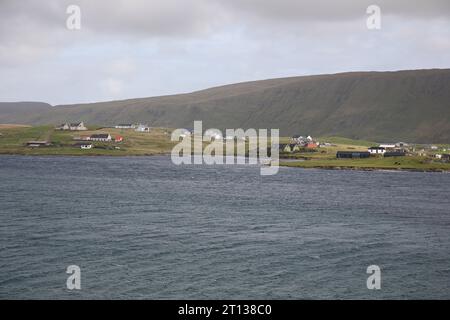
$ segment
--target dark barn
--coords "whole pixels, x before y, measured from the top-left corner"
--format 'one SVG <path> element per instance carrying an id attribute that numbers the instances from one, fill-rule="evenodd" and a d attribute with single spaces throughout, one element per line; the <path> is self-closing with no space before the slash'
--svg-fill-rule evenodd
<path id="1" fill-rule="evenodd" d="M 346 151 L 338 151 L 336 155 L 337 158 L 343 159 L 348 158 L 346 159 L 361 158 L 369 158 L 370 156 L 370 152 L 364 152 Z"/>

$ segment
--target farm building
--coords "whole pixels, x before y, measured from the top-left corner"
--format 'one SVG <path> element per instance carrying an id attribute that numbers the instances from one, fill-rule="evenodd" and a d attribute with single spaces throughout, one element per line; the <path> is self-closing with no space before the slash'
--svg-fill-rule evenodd
<path id="1" fill-rule="evenodd" d="M 437 159 L 448 160 L 446 161 L 450 160 L 450 154 L 436 154 L 435 156 Z"/>
<path id="2" fill-rule="evenodd" d="M 107 142 L 112 141 L 112 138 L 110 134 L 93 134 L 95 135 L 91 135 L 90 140 L 93 141 Z"/>
<path id="3" fill-rule="evenodd" d="M 341 159 L 345 159 L 352 158 L 350 159 L 357 158 L 369 158 L 370 156 L 370 152 L 366 152 L 348 151 L 338 151 L 336 155 L 337 158 Z"/>
<path id="4" fill-rule="evenodd" d="M 49 146 L 50 144 L 50 142 L 48 141 L 29 141 L 25 144 L 29 147 L 40 147 Z"/>
<path id="5" fill-rule="evenodd" d="M 132 124 L 119 124 L 114 127 L 117 129 L 135 129 L 136 127 L 136 125 Z"/>
<path id="6" fill-rule="evenodd" d="M 367 149 L 370 154 L 384 154 L 386 151 L 387 150 L 383 147 L 371 147 Z"/>
<path id="7" fill-rule="evenodd" d="M 300 146 L 300 147 L 311 148 L 316 148 L 319 146 L 319 142 L 315 140 L 312 136 L 308 136 L 306 137 L 299 135 L 295 135 L 291 137 L 290 142 L 292 144 L 296 144 Z"/>
<path id="8" fill-rule="evenodd" d="M 392 150 L 396 148 L 396 144 L 384 143 L 385 144 L 381 144 L 378 146 L 387 150 Z"/>
<path id="9" fill-rule="evenodd" d="M 80 136 L 76 136 L 72 139 L 74 140 L 81 141 L 89 141 L 91 137 L 88 135 L 84 135 Z"/>

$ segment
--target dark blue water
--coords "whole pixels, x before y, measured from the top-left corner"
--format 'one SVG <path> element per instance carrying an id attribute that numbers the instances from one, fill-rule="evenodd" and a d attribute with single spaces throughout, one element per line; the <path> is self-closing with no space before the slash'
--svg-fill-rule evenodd
<path id="1" fill-rule="evenodd" d="M 165 157 L 119 158 L 39 157 L 0 156 L 0 298 L 59 299 L 63 298 L 150 299 L 194 298 L 199 299 L 226 298 L 274 299 L 389 298 L 450 298 L 450 174 L 441 173 L 329 171 L 283 168 L 277 176 L 260 177 L 258 167 L 240 166 L 192 166 L 176 167 Z M 373 291 L 366 288 L 366 268 L 371 264 L 380 265 L 382 274 L 382 289 Z M 66 287 L 66 267 L 73 264 L 81 267 L 81 291 L 69 291 Z"/>

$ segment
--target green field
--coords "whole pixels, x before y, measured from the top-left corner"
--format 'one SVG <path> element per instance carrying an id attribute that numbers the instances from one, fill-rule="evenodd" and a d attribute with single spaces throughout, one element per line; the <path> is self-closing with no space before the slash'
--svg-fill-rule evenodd
<path id="1" fill-rule="evenodd" d="M 89 127 L 96 129 L 87 131 L 62 131 L 56 130 L 51 126 L 40 126 L 36 127 L 18 126 L 10 126 L 0 125 L 0 154 L 39 155 L 85 155 L 98 156 L 102 155 L 115 156 L 137 156 L 169 154 L 177 143 L 170 141 L 170 134 L 173 130 L 166 128 L 152 128 L 150 133 L 135 132 L 133 129 L 117 129 L 111 128 Z M 101 133 L 109 133 L 112 137 L 121 136 L 124 138 L 123 142 L 93 142 L 95 148 L 87 150 L 83 150 L 78 147 L 74 146 L 77 142 L 74 137 L 86 136 Z M 36 147 L 34 148 L 26 146 L 27 141 L 44 141 L 42 140 L 51 141 L 51 146 Z M 194 140 L 198 142 L 198 138 L 192 138 L 192 144 L 194 144 Z M 203 148 L 209 143 L 204 142 Z"/>
<path id="2" fill-rule="evenodd" d="M 369 147 L 378 145 L 377 143 L 372 141 L 358 140 L 340 137 L 321 137 L 317 139 L 322 142 L 323 141 L 334 144 L 341 145 L 361 146 L 365 147 Z"/>
<path id="3" fill-rule="evenodd" d="M 321 142 L 323 140 L 334 144 L 332 146 L 318 148 L 317 152 L 282 154 L 280 156 L 280 165 L 288 167 L 314 168 L 331 169 L 351 169 L 374 170 L 406 170 L 429 171 L 450 171 L 450 163 L 441 162 L 434 158 L 430 157 L 409 156 L 385 158 L 381 156 L 374 156 L 364 159 L 337 159 L 336 156 L 337 151 L 367 151 L 367 147 L 373 145 L 378 145 L 372 142 L 352 140 L 344 138 L 322 138 Z M 289 161 L 283 161 L 283 159 L 289 159 Z M 297 159 L 302 161 L 293 161 Z"/>
<path id="4" fill-rule="evenodd" d="M 132 130 L 126 130 L 109 128 L 78 132 L 64 131 L 57 131 L 52 127 L 48 126 L 30 127 L 8 127 L 0 126 L 0 154 L 39 155 L 88 155 L 92 156 L 99 155 L 117 156 L 150 155 L 165 154 L 170 153 L 174 143 L 170 141 L 170 137 L 166 129 L 158 128 L 152 129 L 151 133 L 139 133 Z M 76 142 L 73 138 L 82 135 L 100 134 L 98 133 L 109 133 L 113 138 L 118 135 L 124 137 L 124 142 L 93 142 L 95 148 L 88 150 L 83 150 L 74 146 Z M 27 142 L 33 140 L 49 140 L 52 146 L 33 148 L 25 146 Z"/>
<path id="5" fill-rule="evenodd" d="M 408 157 L 379 158 L 357 159 L 317 159 L 294 162 L 281 162 L 280 165 L 290 167 L 312 168 L 333 169 L 354 169 L 377 170 L 406 170 L 429 171 L 450 171 L 450 163 L 446 163 L 438 162 L 423 158 L 406 156 Z"/>

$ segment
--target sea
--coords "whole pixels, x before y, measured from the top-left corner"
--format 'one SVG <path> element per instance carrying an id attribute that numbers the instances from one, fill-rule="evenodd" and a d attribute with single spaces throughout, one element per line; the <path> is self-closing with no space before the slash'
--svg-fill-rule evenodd
<path id="1" fill-rule="evenodd" d="M 450 299 L 450 173 L 335 170 L 280 168 L 279 174 L 261 177 L 258 165 L 175 165 L 168 156 L 142 157 L 52 157 L 0 155 L 0 299 Z M 78 267 L 79 289 L 68 286 L 73 276 L 70 266 Z M 370 286 L 375 276 L 379 287 Z"/>

